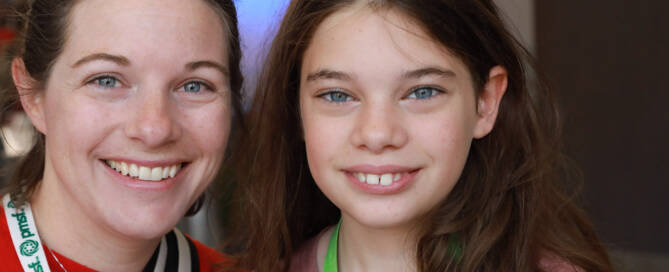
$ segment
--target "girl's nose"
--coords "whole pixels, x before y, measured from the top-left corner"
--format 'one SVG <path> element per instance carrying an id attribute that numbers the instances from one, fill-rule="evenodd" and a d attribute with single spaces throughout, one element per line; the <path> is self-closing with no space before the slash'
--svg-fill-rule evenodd
<path id="1" fill-rule="evenodd" d="M 392 150 L 401 148 L 407 143 L 408 135 L 406 128 L 402 124 L 401 110 L 390 103 L 386 104 L 377 104 L 369 103 L 363 105 L 358 114 L 354 130 L 351 136 L 351 142 L 358 148 L 365 149 L 373 153 L 381 153 L 387 150 Z"/>

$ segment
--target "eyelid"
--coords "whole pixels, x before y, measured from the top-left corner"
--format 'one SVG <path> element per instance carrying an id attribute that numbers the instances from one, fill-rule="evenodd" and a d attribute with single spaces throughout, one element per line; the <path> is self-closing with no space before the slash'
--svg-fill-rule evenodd
<path id="1" fill-rule="evenodd" d="M 191 83 L 198 83 L 202 85 L 206 90 L 211 92 L 215 92 L 218 90 L 217 89 L 214 84 L 211 83 L 205 80 L 199 79 L 186 79 L 182 84 L 178 85 L 177 89 L 180 90 L 184 88 L 186 84 Z"/>
<path id="2" fill-rule="evenodd" d="M 347 91 L 345 89 L 339 88 L 327 88 L 329 89 L 324 89 L 320 91 L 315 94 L 315 97 L 322 99 L 328 103 L 332 103 L 339 104 L 356 100 L 356 98 Z M 328 95 L 335 93 L 340 93 L 344 94 L 350 98 L 350 100 L 344 101 L 334 101 L 324 98 Z"/>
<path id="3" fill-rule="evenodd" d="M 118 81 L 118 83 L 122 86 L 120 87 L 127 86 L 121 75 L 114 73 L 100 73 L 91 76 L 87 78 L 83 81 L 84 85 L 88 85 L 93 84 L 97 85 L 100 87 L 95 81 L 100 79 L 101 78 L 108 77 L 113 78 Z M 110 88 L 108 87 L 102 87 L 105 88 Z"/>
<path id="4" fill-rule="evenodd" d="M 430 98 L 435 96 L 435 95 L 442 94 L 446 93 L 447 91 L 445 89 L 438 86 L 432 85 L 420 85 L 410 88 L 406 95 L 405 94 L 404 98 L 408 98 L 411 94 L 420 89 L 426 88 L 433 89 L 438 94 L 436 94 L 430 97 Z"/>

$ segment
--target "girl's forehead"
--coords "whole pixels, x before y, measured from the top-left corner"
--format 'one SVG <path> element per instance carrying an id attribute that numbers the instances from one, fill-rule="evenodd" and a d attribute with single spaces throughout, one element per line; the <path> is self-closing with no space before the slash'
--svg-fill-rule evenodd
<path id="1" fill-rule="evenodd" d="M 317 27 L 303 60 L 303 68 L 309 69 L 322 65 L 346 66 L 351 63 L 349 58 L 356 58 L 352 69 L 356 70 L 369 66 L 362 64 L 387 63 L 383 67 L 393 64 L 392 67 L 403 67 L 408 70 L 421 66 L 433 66 L 453 70 L 456 74 L 465 76 L 469 73 L 464 63 L 445 46 L 431 37 L 419 23 L 415 20 L 396 8 L 379 8 L 366 5 L 353 5 L 340 9 L 329 16 Z"/>

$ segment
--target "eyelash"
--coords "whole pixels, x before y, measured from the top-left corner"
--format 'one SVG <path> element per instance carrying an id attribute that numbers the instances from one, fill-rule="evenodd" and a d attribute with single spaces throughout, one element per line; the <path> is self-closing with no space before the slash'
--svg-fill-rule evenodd
<path id="1" fill-rule="evenodd" d="M 90 84 L 94 84 L 98 87 L 107 89 L 111 88 L 120 87 L 116 85 L 122 85 L 121 80 L 119 80 L 116 76 L 108 74 L 102 74 L 104 75 L 99 75 L 92 78 L 86 81 L 87 86 L 88 85 Z M 105 86 L 101 84 L 99 84 L 99 81 L 105 79 L 111 79 L 115 81 L 115 82 L 114 86 Z"/>
<path id="2" fill-rule="evenodd" d="M 421 100 L 428 100 L 433 98 L 438 95 L 445 93 L 446 92 L 437 87 L 431 86 L 419 86 L 411 89 L 406 97 L 406 98 L 410 99 Z M 423 89 L 427 89 L 432 92 L 430 93 L 429 97 L 420 98 L 417 96 L 416 92 Z M 413 95 L 415 97 L 410 97 Z"/>
<path id="3" fill-rule="evenodd" d="M 118 77 L 113 75 L 107 74 L 102 74 L 104 75 L 99 75 L 92 78 L 86 81 L 86 84 L 94 84 L 101 88 L 108 89 L 118 87 L 122 84 L 121 80 L 117 78 Z M 201 91 L 194 92 L 190 92 L 185 90 L 186 85 L 193 83 L 199 84 L 209 91 L 213 92 L 215 89 L 212 85 L 200 80 L 190 80 L 179 86 L 179 89 L 183 89 L 184 93 L 198 93 Z M 105 86 L 99 83 L 99 80 L 110 79 L 115 81 L 113 86 Z"/>
<path id="4" fill-rule="evenodd" d="M 331 89 L 324 93 L 320 94 L 317 95 L 317 97 L 324 99 L 326 102 L 331 103 L 339 104 L 347 102 L 354 100 L 354 98 L 350 95 L 340 89 Z M 345 96 L 344 101 L 336 101 L 331 97 L 334 95 L 341 95 Z"/>
<path id="5" fill-rule="evenodd" d="M 431 86 L 419 86 L 412 88 L 409 92 L 409 94 L 405 96 L 405 99 L 422 100 L 428 100 L 433 98 L 438 95 L 445 93 L 445 91 L 437 87 Z M 324 93 L 317 95 L 317 97 L 321 98 L 330 103 L 334 103 L 339 104 L 347 102 L 354 100 L 352 96 L 340 89 L 331 89 Z M 429 96 L 425 97 L 418 97 L 418 93 L 417 95 L 416 92 L 425 89 L 430 90 Z M 332 96 L 334 95 L 341 95 L 345 96 L 343 101 L 335 101 Z"/>
<path id="6" fill-rule="evenodd" d="M 185 90 L 186 86 L 189 84 L 195 83 L 199 84 L 204 87 L 206 91 L 214 92 L 216 90 L 215 89 L 212 85 L 200 80 L 191 80 L 187 81 L 178 88 L 183 90 L 185 93 L 194 94 L 201 93 L 199 92 L 203 90 L 199 90 L 196 92 L 190 92 Z"/>

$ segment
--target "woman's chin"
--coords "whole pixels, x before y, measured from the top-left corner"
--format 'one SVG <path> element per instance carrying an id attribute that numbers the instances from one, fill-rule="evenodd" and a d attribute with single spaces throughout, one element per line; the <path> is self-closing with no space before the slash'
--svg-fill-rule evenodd
<path id="1" fill-rule="evenodd" d="M 133 215 L 127 213 L 109 216 L 102 219 L 111 230 L 121 236 L 132 239 L 151 240 L 160 238 L 174 228 L 182 216 L 178 215 L 171 215 L 166 213 L 150 212 L 138 212 Z"/>

